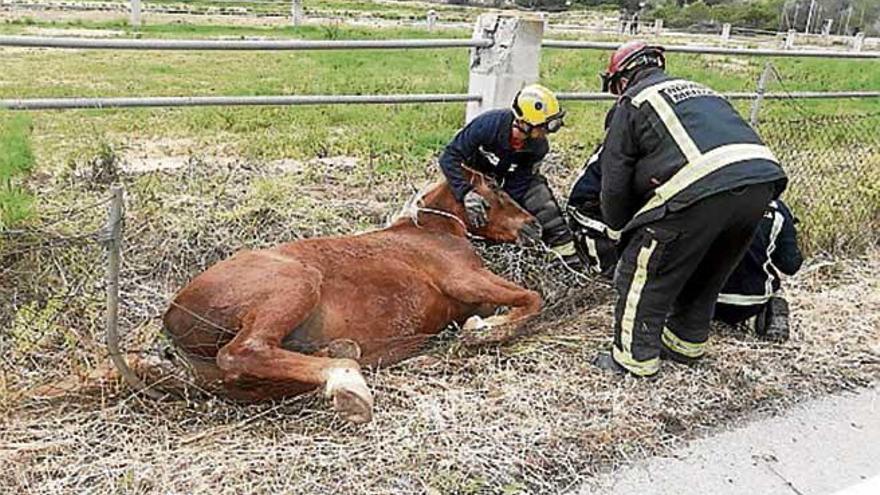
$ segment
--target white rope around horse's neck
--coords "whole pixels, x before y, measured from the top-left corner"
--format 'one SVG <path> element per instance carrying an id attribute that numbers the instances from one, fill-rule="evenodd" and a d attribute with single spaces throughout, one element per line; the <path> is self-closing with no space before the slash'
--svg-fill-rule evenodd
<path id="1" fill-rule="evenodd" d="M 459 223 L 463 227 L 465 235 L 470 235 L 467 224 L 459 217 L 449 212 L 427 207 L 417 206 L 413 209 L 415 213 L 412 218 L 414 223 L 417 227 L 421 227 L 418 222 L 418 213 L 428 213 L 452 219 Z"/>

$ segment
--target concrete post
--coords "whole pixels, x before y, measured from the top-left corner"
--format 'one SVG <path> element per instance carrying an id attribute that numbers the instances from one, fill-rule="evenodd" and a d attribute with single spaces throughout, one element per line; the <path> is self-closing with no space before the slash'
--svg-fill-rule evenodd
<path id="1" fill-rule="evenodd" d="M 292 0 L 291 7 L 291 22 L 293 26 L 299 26 L 302 24 L 304 17 L 304 13 L 302 5 L 302 0 Z"/>
<path id="2" fill-rule="evenodd" d="M 130 0 L 130 26 L 137 27 L 141 26 L 141 0 Z"/>
<path id="3" fill-rule="evenodd" d="M 653 30 L 654 34 L 658 36 L 662 34 L 664 21 L 662 20 L 664 19 L 655 19 L 654 21 L 654 25 Z"/>
<path id="4" fill-rule="evenodd" d="M 794 48 L 796 32 L 797 31 L 793 29 L 789 29 L 785 39 L 784 49 L 790 49 Z"/>
<path id="5" fill-rule="evenodd" d="M 852 47 L 853 51 L 859 52 L 862 51 L 863 46 L 864 42 L 864 36 L 865 38 L 864 32 L 860 32 L 855 35 L 853 39 L 853 43 Z"/>
<path id="6" fill-rule="evenodd" d="M 426 20 L 427 26 L 427 31 L 433 31 L 437 20 L 437 14 L 435 10 L 432 9 L 427 12 Z"/>
<path id="7" fill-rule="evenodd" d="M 721 38 L 723 42 L 729 41 L 731 32 L 731 27 L 732 27 L 730 23 L 724 23 L 722 27 Z"/>
<path id="8" fill-rule="evenodd" d="M 544 24 L 543 18 L 532 18 L 514 17 L 495 14 L 483 14 L 478 18 L 473 35 L 473 39 L 488 39 L 494 42 L 492 46 L 481 48 L 472 48 L 470 60 L 469 94 L 479 94 L 483 99 L 479 102 L 468 102 L 466 120 L 468 122 L 481 113 L 493 109 L 508 107 L 516 94 L 523 86 L 536 82 L 539 76 L 539 63 Z"/>

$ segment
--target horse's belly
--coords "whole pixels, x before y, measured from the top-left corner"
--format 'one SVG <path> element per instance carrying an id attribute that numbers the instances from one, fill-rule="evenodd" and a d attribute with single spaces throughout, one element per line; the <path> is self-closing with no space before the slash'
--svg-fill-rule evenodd
<path id="1" fill-rule="evenodd" d="M 435 285 L 410 277 L 359 283 L 355 286 L 349 283 L 325 283 L 322 287 L 321 304 L 313 317 L 285 339 L 285 344 L 301 347 L 303 351 L 315 351 L 337 339 L 347 339 L 355 341 L 360 347 L 362 364 L 392 363 L 406 358 L 419 350 L 428 338 L 436 334 L 462 313 L 465 309 L 461 304 L 447 297 Z"/>

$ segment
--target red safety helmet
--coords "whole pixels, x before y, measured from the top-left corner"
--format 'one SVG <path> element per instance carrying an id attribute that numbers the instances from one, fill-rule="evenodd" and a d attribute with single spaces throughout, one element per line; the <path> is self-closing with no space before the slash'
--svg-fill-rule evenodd
<path id="1" fill-rule="evenodd" d="M 649 65 L 664 68 L 665 64 L 664 47 L 657 45 L 649 45 L 645 42 L 640 40 L 633 40 L 622 45 L 611 55 L 607 71 L 601 74 L 602 82 L 602 91 L 618 95 L 622 93 L 625 88 L 620 83 L 626 73 L 638 67 Z"/>

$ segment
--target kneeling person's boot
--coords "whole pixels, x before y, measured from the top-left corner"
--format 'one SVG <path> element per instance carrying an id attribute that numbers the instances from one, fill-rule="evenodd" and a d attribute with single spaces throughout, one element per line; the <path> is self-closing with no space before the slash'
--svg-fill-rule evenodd
<path id="1" fill-rule="evenodd" d="M 667 360 L 682 364 L 688 365 L 692 365 L 696 363 L 700 358 L 686 356 L 670 349 L 665 345 L 661 346 L 660 358 L 663 360 Z"/>
<path id="2" fill-rule="evenodd" d="M 789 309 L 787 301 L 783 297 L 773 296 L 765 305 L 762 311 L 755 317 L 755 329 L 756 333 L 760 338 L 771 341 L 782 342 L 788 340 L 790 335 L 789 316 Z"/>

